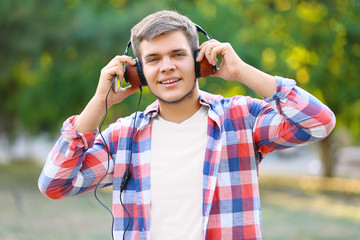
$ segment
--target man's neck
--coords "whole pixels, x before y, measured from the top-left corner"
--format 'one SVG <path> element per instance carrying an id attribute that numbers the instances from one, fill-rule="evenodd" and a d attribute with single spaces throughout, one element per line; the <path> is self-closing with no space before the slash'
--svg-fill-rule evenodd
<path id="1" fill-rule="evenodd" d="M 199 89 L 194 90 L 192 94 L 187 97 L 179 102 L 177 103 L 168 103 L 161 101 L 159 101 L 159 109 L 160 109 L 159 113 L 162 118 L 168 121 L 174 122 L 176 123 L 180 123 L 184 121 L 192 116 L 200 109 L 201 105 L 199 101 L 200 93 Z"/>

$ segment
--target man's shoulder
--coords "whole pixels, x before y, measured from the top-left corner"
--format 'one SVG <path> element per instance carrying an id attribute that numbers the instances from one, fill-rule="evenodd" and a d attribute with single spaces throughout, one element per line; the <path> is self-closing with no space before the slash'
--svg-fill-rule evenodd
<path id="1" fill-rule="evenodd" d="M 238 105 L 239 104 L 243 104 L 245 103 L 250 99 L 248 98 L 252 99 L 249 96 L 237 95 L 230 97 L 225 97 L 221 95 L 209 93 L 204 91 L 200 91 L 200 100 L 210 105 L 223 105 L 234 104 Z"/>
<path id="2" fill-rule="evenodd" d="M 136 112 L 133 112 L 132 114 L 118 118 L 116 121 L 109 125 L 112 130 L 123 129 L 121 130 L 128 129 L 132 129 L 134 125 L 134 120 L 136 120 L 136 125 L 135 123 L 136 128 L 142 127 L 147 122 L 149 121 L 147 115 L 146 117 L 145 111 L 140 111 Z"/>
<path id="3" fill-rule="evenodd" d="M 219 101 L 225 98 L 221 95 L 214 94 L 201 90 L 200 91 L 200 96 L 203 100 L 207 101 L 207 100 L 211 101 L 215 100 Z"/>

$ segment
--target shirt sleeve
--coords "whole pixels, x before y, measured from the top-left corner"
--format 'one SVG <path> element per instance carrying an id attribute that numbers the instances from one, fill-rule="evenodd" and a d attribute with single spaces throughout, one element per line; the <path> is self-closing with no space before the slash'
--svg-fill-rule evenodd
<path id="1" fill-rule="evenodd" d="M 277 89 L 273 96 L 263 100 L 268 104 L 264 104 L 258 109 L 256 122 L 253 129 L 255 144 L 262 154 L 266 154 L 274 150 L 287 148 L 299 145 L 318 141 L 328 136 L 334 127 L 336 122 L 334 113 L 330 109 L 309 93 L 297 86 L 295 81 L 293 80 L 280 77 L 276 77 L 277 83 Z"/>
<path id="2" fill-rule="evenodd" d="M 75 129 L 73 124 L 78 116 L 73 116 L 65 121 L 61 130 L 61 135 L 49 155 L 38 181 L 39 188 L 42 193 L 52 199 L 59 199 L 72 196 L 81 193 L 89 191 L 95 188 L 99 181 L 102 179 L 99 188 L 107 186 L 112 183 L 114 165 L 110 155 L 105 148 L 109 146 L 104 144 L 102 138 L 96 138 L 98 130 L 82 134 Z M 108 130 L 103 135 L 106 140 L 109 134 Z"/>

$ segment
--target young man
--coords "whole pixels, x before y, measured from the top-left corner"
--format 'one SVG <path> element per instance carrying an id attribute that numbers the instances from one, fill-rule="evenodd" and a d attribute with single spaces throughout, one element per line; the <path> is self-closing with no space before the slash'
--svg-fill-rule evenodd
<path id="1" fill-rule="evenodd" d="M 148 16 L 133 28 L 131 39 L 135 55 L 140 59 L 147 84 L 158 100 L 138 114 L 135 129 L 133 129 L 134 114 L 120 119 L 108 127 L 104 134 L 106 143 L 99 137 L 95 139 L 97 133 L 96 129 L 105 113 L 105 97 L 115 73 L 121 79 L 124 74 L 123 63 L 135 65 L 135 61 L 129 56 L 116 56 L 102 69 L 96 93 L 80 115 L 71 117 L 64 123 L 61 136 L 51 152 L 39 180 L 39 188 L 48 197 L 58 199 L 93 190 L 100 179 L 106 173 L 108 160 L 105 145 L 110 149 L 110 169 L 100 186 L 113 185 L 113 211 L 115 219 L 113 231 L 116 239 L 122 238 L 129 219 L 120 202 L 120 195 L 126 208 L 130 215 L 130 226 L 125 235 L 126 239 L 248 239 L 261 239 L 259 190 L 258 185 L 258 165 L 264 156 L 272 151 L 317 141 L 327 136 L 335 126 L 335 117 L 328 108 L 308 93 L 298 87 L 293 80 L 271 76 L 243 62 L 228 43 L 209 40 L 198 47 L 198 36 L 194 23 L 184 16 L 172 11 L 161 11 Z M 264 100 L 241 96 L 226 98 L 205 93 L 199 89 L 195 73 L 193 52 L 200 49 L 196 62 L 206 58 L 210 64 L 216 65 L 216 56 L 222 57 L 222 64 L 213 75 L 228 81 L 236 81 L 249 87 L 262 96 Z M 128 96 L 138 91 L 138 87 L 128 86 L 117 93 L 109 92 L 108 105 L 118 104 Z M 120 183 L 128 166 L 132 175 L 124 191 L 120 194 Z M 132 153 L 132 161 L 129 165 L 129 153 Z"/>

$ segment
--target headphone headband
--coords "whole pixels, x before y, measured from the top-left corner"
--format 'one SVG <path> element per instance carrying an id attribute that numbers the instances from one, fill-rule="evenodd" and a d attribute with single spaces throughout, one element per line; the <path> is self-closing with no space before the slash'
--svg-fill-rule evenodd
<path id="1" fill-rule="evenodd" d="M 125 52 L 124 50 L 124 55 L 127 55 L 128 57 L 128 52 L 131 45 L 131 40 L 129 40 L 126 47 Z"/>
<path id="2" fill-rule="evenodd" d="M 197 32 L 200 32 L 210 40 L 211 38 L 212 40 L 212 36 L 210 35 L 202 28 L 197 24 L 195 24 L 195 25 Z M 130 49 L 132 42 L 131 44 L 131 40 L 129 40 L 127 44 L 126 48 L 124 52 L 124 55 L 128 55 L 129 47 Z"/>
<path id="3" fill-rule="evenodd" d="M 212 39 L 211 35 L 210 35 L 203 29 L 198 25 L 196 23 L 195 26 L 197 30 L 197 32 L 200 32 L 208 38 L 209 40 Z"/>

